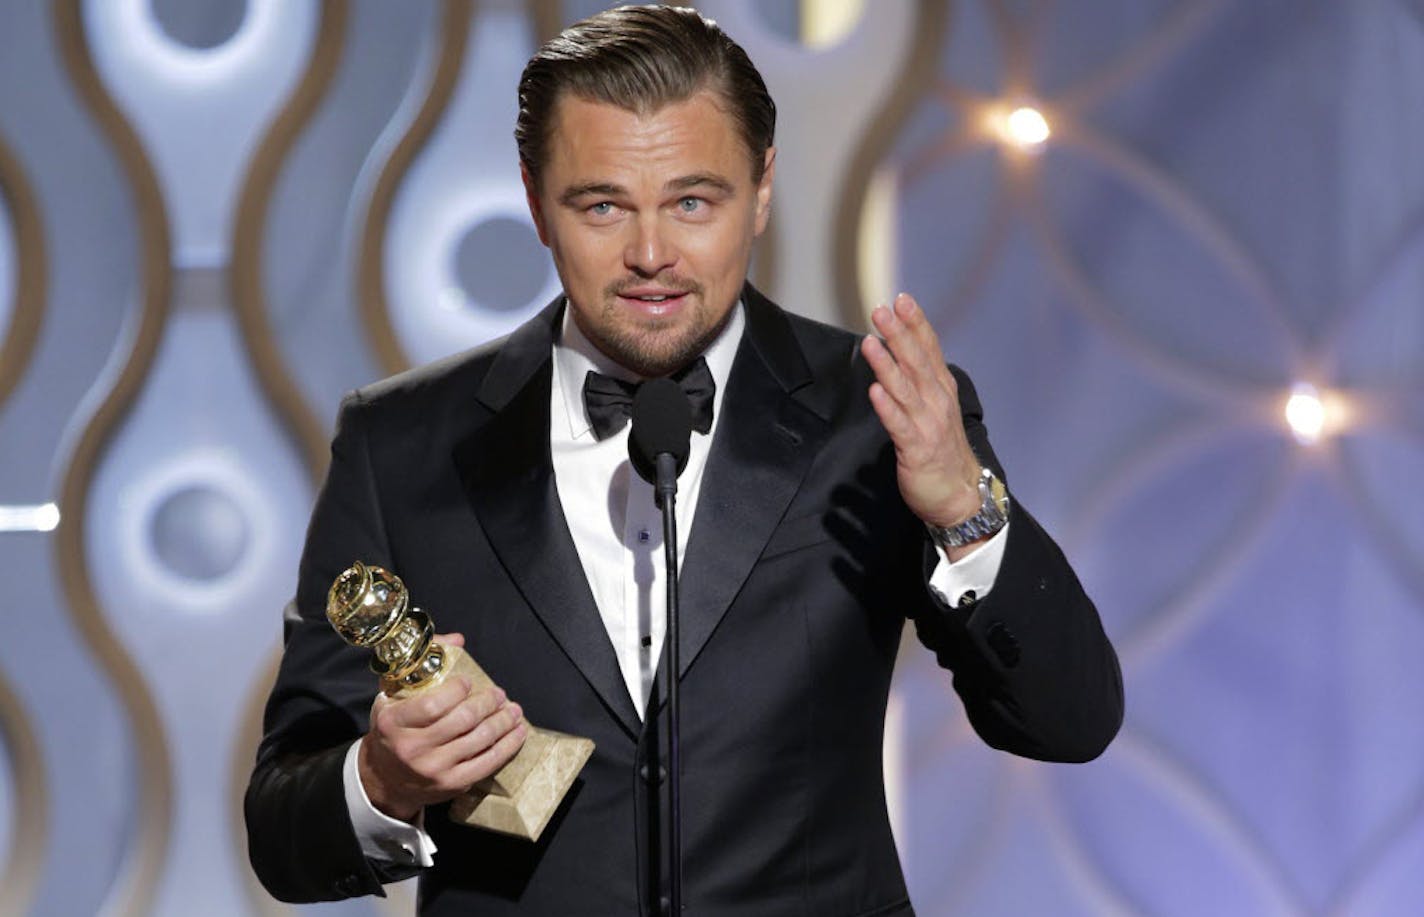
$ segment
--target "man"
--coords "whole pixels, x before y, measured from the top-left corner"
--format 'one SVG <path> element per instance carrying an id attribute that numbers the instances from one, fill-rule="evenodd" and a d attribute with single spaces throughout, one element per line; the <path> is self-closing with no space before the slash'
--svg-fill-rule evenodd
<path id="1" fill-rule="evenodd" d="M 860 338 L 783 312 L 745 282 L 752 242 L 767 224 L 776 165 L 773 103 L 744 52 L 694 11 L 654 7 L 608 11 L 573 27 L 536 53 L 521 79 L 517 137 L 531 212 L 567 294 L 507 339 L 355 392 L 342 407 L 330 471 L 313 515 L 285 651 L 247 801 L 252 864 L 277 896 L 302 901 L 380 892 L 380 882 L 419 872 L 425 914 L 656 914 L 666 889 L 643 826 L 662 793 L 654 743 L 667 712 L 653 688 L 662 656 L 662 546 L 650 488 L 627 469 L 627 430 L 585 403 L 599 373 L 624 379 L 710 377 L 713 392 L 680 482 L 683 891 L 688 914 L 911 914 L 886 814 L 880 744 L 891 673 L 905 617 L 949 671 L 976 731 L 994 747 L 1045 760 L 1087 761 L 1109 743 L 1122 717 L 1120 672 L 1094 610 L 1056 546 L 1003 487 L 972 386 L 944 364 L 936 334 L 908 295 L 872 315 L 879 337 Z M 343 645 L 322 616 L 332 578 L 357 558 L 391 568 L 502 688 L 469 694 L 460 681 L 400 702 L 377 696 L 364 652 Z M 450 823 L 442 804 L 507 762 L 521 745 L 525 712 L 539 726 L 594 738 L 597 750 L 537 845 Z"/>

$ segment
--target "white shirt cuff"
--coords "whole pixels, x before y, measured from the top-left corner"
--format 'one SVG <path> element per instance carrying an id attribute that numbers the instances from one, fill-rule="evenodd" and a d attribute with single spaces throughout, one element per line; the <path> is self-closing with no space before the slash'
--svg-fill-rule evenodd
<path id="1" fill-rule="evenodd" d="M 1007 523 L 986 542 L 958 561 L 951 562 L 937 549 L 938 561 L 929 581 L 929 586 L 942 602 L 951 607 L 958 607 L 962 598 L 971 593 L 976 601 L 984 598 L 993 587 L 1000 568 L 1005 550 L 1009 525 Z"/>
<path id="2" fill-rule="evenodd" d="M 358 757 L 361 739 L 352 744 L 344 759 L 343 778 L 346 804 L 363 854 L 369 859 L 401 865 L 432 866 L 436 845 L 423 828 L 423 812 L 418 815 L 414 825 L 388 816 L 378 810 L 371 804 L 360 779 L 358 765 Z"/>

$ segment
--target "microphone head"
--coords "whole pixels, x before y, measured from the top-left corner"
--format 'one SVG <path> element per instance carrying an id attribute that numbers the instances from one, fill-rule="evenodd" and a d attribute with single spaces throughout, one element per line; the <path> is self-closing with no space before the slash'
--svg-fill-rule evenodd
<path id="1" fill-rule="evenodd" d="M 676 383 L 667 378 L 655 378 L 642 383 L 635 394 L 631 410 L 631 428 L 628 442 L 631 465 L 643 479 L 656 486 L 656 457 L 660 454 L 671 454 L 676 462 L 676 470 L 679 475 L 686 466 L 690 450 L 690 436 L 692 425 L 691 407 L 687 396 Z"/>

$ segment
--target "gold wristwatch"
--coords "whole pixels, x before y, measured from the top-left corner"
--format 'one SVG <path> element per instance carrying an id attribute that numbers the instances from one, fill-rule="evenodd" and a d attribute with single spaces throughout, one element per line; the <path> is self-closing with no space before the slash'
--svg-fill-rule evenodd
<path id="1" fill-rule="evenodd" d="M 941 548 L 956 548 L 993 535 L 1007 524 L 1010 502 L 1005 485 L 985 466 L 980 472 L 978 486 L 981 502 L 978 512 L 968 519 L 953 526 L 945 527 L 925 524 L 932 538 Z"/>

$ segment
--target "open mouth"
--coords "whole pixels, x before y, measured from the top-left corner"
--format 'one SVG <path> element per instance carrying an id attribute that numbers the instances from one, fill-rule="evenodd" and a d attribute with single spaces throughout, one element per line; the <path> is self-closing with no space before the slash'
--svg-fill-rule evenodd
<path id="1" fill-rule="evenodd" d="M 666 314 L 674 310 L 687 298 L 688 292 L 684 291 L 658 290 L 660 291 L 630 291 L 617 294 L 620 300 L 639 310 L 649 314 L 658 315 Z"/>

